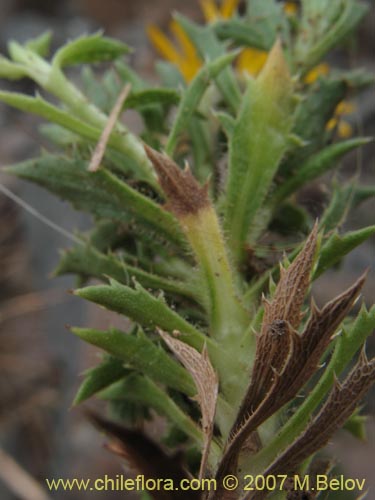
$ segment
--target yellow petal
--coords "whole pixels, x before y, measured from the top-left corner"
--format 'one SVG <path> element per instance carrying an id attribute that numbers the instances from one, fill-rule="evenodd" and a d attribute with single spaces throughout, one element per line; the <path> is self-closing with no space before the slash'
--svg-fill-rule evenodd
<path id="1" fill-rule="evenodd" d="M 356 110 L 356 106 L 352 103 L 348 101 L 341 101 L 337 106 L 335 110 L 335 115 L 338 116 L 349 115 L 355 112 Z"/>
<path id="2" fill-rule="evenodd" d="M 220 12 L 217 7 L 214 0 L 201 0 L 200 2 L 202 11 L 206 21 L 207 23 L 217 20 L 220 16 Z"/>
<path id="3" fill-rule="evenodd" d="M 181 72 L 184 77 L 185 81 L 190 82 L 195 76 L 199 70 L 201 66 L 201 62 L 194 62 L 186 60 L 182 60 L 179 65 L 179 68 Z"/>
<path id="4" fill-rule="evenodd" d="M 164 34 L 159 28 L 153 25 L 147 26 L 147 33 L 150 40 L 152 44 L 162 57 L 169 61 L 177 64 L 178 65 L 181 59 L 181 55 L 179 53 L 175 48 L 172 43 Z"/>
<path id="5" fill-rule="evenodd" d="M 220 13 L 222 18 L 227 19 L 231 18 L 235 12 L 238 6 L 239 2 L 239 0 L 222 0 L 222 4 L 221 6 Z"/>
<path id="6" fill-rule="evenodd" d="M 296 15 L 298 11 L 298 6 L 295 2 L 287 1 L 284 5 L 283 7 L 286 14 L 292 16 Z"/>
<path id="7" fill-rule="evenodd" d="M 193 44 L 190 40 L 186 33 L 176 20 L 172 20 L 170 24 L 170 28 L 176 39 L 180 44 L 186 58 L 188 60 L 194 65 L 200 65 L 200 59 L 195 48 Z"/>
<path id="8" fill-rule="evenodd" d="M 327 122 L 326 126 L 326 130 L 330 131 L 334 129 L 337 126 L 338 122 L 337 118 L 332 118 Z"/>
<path id="9" fill-rule="evenodd" d="M 321 63 L 308 72 L 303 81 L 307 84 L 311 84 L 315 82 L 319 77 L 319 76 L 323 76 L 328 74 L 330 69 L 329 65 L 326 63 Z"/>
<path id="10" fill-rule="evenodd" d="M 241 53 L 237 59 L 236 66 L 237 70 L 241 72 L 247 71 L 246 72 L 253 76 L 257 76 L 263 67 L 267 59 L 268 53 L 265 51 L 253 48 L 245 48 Z"/>
<path id="11" fill-rule="evenodd" d="M 339 137 L 345 139 L 343 138 L 348 138 L 352 136 L 353 136 L 353 127 L 347 122 L 343 120 L 341 120 L 338 125 L 338 131 L 337 129 L 338 135 Z"/>

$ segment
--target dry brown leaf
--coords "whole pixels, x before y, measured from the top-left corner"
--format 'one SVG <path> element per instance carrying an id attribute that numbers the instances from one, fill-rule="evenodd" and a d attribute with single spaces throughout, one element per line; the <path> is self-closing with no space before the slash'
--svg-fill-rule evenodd
<path id="1" fill-rule="evenodd" d="M 159 182 L 167 198 L 167 203 L 165 207 L 177 216 L 176 217 L 196 214 L 203 208 L 208 207 L 210 203 L 208 196 L 208 186 L 201 186 L 194 177 L 188 167 L 183 171 L 171 158 L 164 154 L 158 152 L 146 144 L 144 146 L 146 154 L 153 164 L 158 176 Z"/>
<path id="2" fill-rule="evenodd" d="M 206 469 L 210 446 L 212 439 L 219 383 L 217 375 L 211 364 L 206 347 L 203 349 L 202 353 L 181 341 L 158 329 L 160 335 L 168 346 L 189 372 L 191 374 L 197 388 L 197 400 L 201 408 L 202 420 L 202 428 L 204 436 L 204 442 L 200 469 L 199 478 L 203 478 Z M 174 332 L 177 336 L 179 332 Z"/>
<path id="3" fill-rule="evenodd" d="M 314 260 L 317 244 L 318 228 L 318 224 L 316 223 L 303 248 L 299 254 L 286 270 L 281 265 L 280 274 L 280 279 L 271 302 L 265 302 L 265 309 L 262 327 L 262 333 L 266 330 L 276 321 L 283 320 L 288 321 L 292 328 L 297 328 L 302 318 L 301 309 L 304 300 L 310 283 L 310 275 Z"/>
<path id="4" fill-rule="evenodd" d="M 375 381 L 375 358 L 368 362 L 363 350 L 359 361 L 341 385 L 337 380 L 328 398 L 318 414 L 313 420 L 305 431 L 267 470 L 264 475 L 282 473 L 287 473 L 296 469 L 301 462 L 324 446 L 332 436 L 346 421 L 355 410 L 358 404 L 370 387 Z"/>
<path id="5" fill-rule="evenodd" d="M 110 114 L 106 125 L 98 142 L 92 157 L 87 171 L 94 172 L 98 170 L 102 161 L 107 145 L 109 139 L 112 131 L 115 126 L 122 109 L 125 101 L 129 94 L 132 86 L 128 83 L 124 87 L 119 95 L 113 108 Z"/>

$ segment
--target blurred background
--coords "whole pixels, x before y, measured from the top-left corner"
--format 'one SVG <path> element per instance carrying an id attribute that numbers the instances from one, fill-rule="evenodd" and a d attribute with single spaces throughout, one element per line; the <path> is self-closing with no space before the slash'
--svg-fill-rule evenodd
<path id="1" fill-rule="evenodd" d="M 94 364 L 97 352 L 76 339 L 65 329 L 65 324 L 94 325 L 105 328 L 116 321 L 114 317 L 86 304 L 66 292 L 75 285 L 72 277 L 51 279 L 51 273 L 58 262 L 59 250 L 70 245 L 69 240 L 42 223 L 12 200 L 0 193 L 0 498 L 4 500 L 26 499 L 33 500 L 32 491 L 23 496 L 16 489 L 28 485 L 23 471 L 42 483 L 46 477 L 95 478 L 107 474 L 113 477 L 122 472 L 121 464 L 102 447 L 103 439 L 83 418 L 79 409 L 71 409 L 71 403 L 79 382 L 79 373 Z M 195 19 L 202 18 L 198 0 L 54 0 L 0 0 L 0 51 L 5 54 L 7 41 L 12 38 L 22 42 L 47 30 L 54 31 L 53 48 L 57 48 L 68 39 L 100 29 L 133 47 L 132 64 L 147 77 L 154 78 L 152 69 L 155 56 L 144 30 L 150 22 L 167 29 L 172 10 L 177 9 Z M 0 103 L 0 167 L 35 156 L 45 143 L 37 131 L 38 120 L 34 117 L 22 115 Z M 370 304 L 375 298 L 375 243 L 372 239 L 349 256 L 339 270 L 319 280 L 314 291 L 318 304 L 327 301 L 351 283 L 368 266 L 371 270 L 363 299 Z M 90 219 L 35 186 L 8 177 L 0 173 L 0 182 L 23 200 L 60 226 L 71 232 L 76 228 L 83 230 L 90 227 Z M 368 423 L 368 441 L 364 445 L 342 431 L 329 447 L 341 461 L 343 469 L 348 477 L 366 478 L 375 496 L 375 481 L 373 475 L 375 426 L 372 416 Z M 351 67 L 362 65 L 375 72 L 375 4 L 371 1 L 371 12 L 362 24 L 357 39 L 343 50 L 338 50 L 333 57 L 338 64 Z M 375 149 L 372 145 L 346 158 L 339 175 L 342 180 L 359 173 L 364 184 L 375 183 Z M 375 102 L 373 88 L 366 91 L 356 100 L 357 111 L 350 119 L 360 134 L 375 136 Z M 351 230 L 374 222 L 375 200 L 369 200 L 352 215 L 346 225 Z M 62 492 L 49 494 L 44 498 L 116 498 L 123 493 Z M 320 204 L 327 194 L 327 189 L 321 181 L 303 193 L 307 204 Z M 11 84 L 1 80 L 1 88 L 33 92 L 34 88 L 28 80 Z M 375 401 L 372 392 L 365 408 L 370 415 L 375 414 Z M 369 341 L 368 351 L 374 353 L 374 342 Z"/>

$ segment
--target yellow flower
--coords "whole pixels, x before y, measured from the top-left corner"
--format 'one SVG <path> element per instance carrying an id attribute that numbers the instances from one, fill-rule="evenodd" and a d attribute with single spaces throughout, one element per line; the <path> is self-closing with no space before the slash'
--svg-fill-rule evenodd
<path id="1" fill-rule="evenodd" d="M 213 22 L 220 19 L 228 19 L 232 17 L 236 10 L 238 6 L 240 0 L 221 0 L 221 5 L 219 8 L 216 4 L 215 0 L 201 0 L 200 2 L 202 11 L 204 16 L 207 23 Z"/>
<path id="2" fill-rule="evenodd" d="M 321 63 L 308 72 L 304 78 L 304 83 L 309 84 L 311 84 L 315 82 L 320 76 L 325 76 L 329 74 L 330 68 L 328 64 L 326 63 Z"/>
<path id="3" fill-rule="evenodd" d="M 285 12 L 288 16 L 295 16 L 298 12 L 298 6 L 296 2 L 288 1 L 286 1 L 283 7 Z"/>
<path id="4" fill-rule="evenodd" d="M 246 72 L 252 76 L 257 76 L 263 67 L 268 57 L 268 53 L 269 52 L 250 47 L 243 50 L 238 57 L 236 63 L 236 68 L 240 73 Z"/>
<path id="5" fill-rule="evenodd" d="M 191 81 L 203 64 L 193 44 L 183 29 L 176 20 L 172 20 L 169 26 L 175 41 L 169 39 L 159 28 L 153 25 L 148 27 L 148 35 L 152 44 L 164 59 L 176 65 L 187 82 Z M 238 56 L 235 66 L 239 73 L 247 72 L 251 76 L 256 77 L 264 66 L 269 52 L 255 48 L 247 47 Z M 201 0 L 201 7 L 207 22 L 212 22 L 218 19 L 228 19 L 233 15 L 239 3 L 239 0 L 222 0 L 220 8 L 214 0 Z M 355 106 L 343 100 L 336 108 L 333 116 L 326 125 L 327 130 L 337 129 L 338 137 L 347 138 L 353 134 L 353 130 L 350 124 L 341 118 L 355 112 Z M 328 63 L 321 63 L 308 72 L 304 79 L 304 84 L 311 85 L 321 76 L 326 76 L 330 70 Z M 297 13 L 298 7 L 295 2 L 285 2 L 284 9 L 289 16 Z"/>
<path id="6" fill-rule="evenodd" d="M 153 25 L 150 25 L 147 30 L 148 36 L 153 45 L 163 58 L 170 62 L 175 64 L 179 69 L 185 80 L 189 82 L 195 75 L 203 63 L 202 62 L 194 46 L 182 28 L 177 21 L 172 20 L 169 26 L 172 33 L 178 45 L 177 49 L 173 42 L 157 27 Z"/>
<path id="7" fill-rule="evenodd" d="M 341 101 L 337 106 L 334 112 L 333 116 L 328 122 L 325 129 L 329 130 L 337 129 L 337 133 L 340 138 L 350 138 L 353 134 L 353 127 L 346 121 L 341 118 L 343 117 L 352 114 L 357 110 L 354 104 L 347 101 Z"/>

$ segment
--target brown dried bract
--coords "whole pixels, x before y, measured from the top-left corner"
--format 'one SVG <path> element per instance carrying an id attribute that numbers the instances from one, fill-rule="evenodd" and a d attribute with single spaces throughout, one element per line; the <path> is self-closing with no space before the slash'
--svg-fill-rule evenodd
<path id="1" fill-rule="evenodd" d="M 181 341 L 158 329 L 159 333 L 168 346 L 185 367 L 191 374 L 197 388 L 197 400 L 201 409 L 202 417 L 202 428 L 204 436 L 204 442 L 199 477 L 204 477 L 213 431 L 219 384 L 218 377 L 211 363 L 205 346 L 202 353 Z"/>
<path id="2" fill-rule="evenodd" d="M 189 168 L 182 170 L 179 167 L 173 160 L 164 154 L 163 155 L 147 145 L 144 145 L 145 150 L 157 173 L 160 184 L 166 196 L 167 200 L 166 208 L 176 215 L 176 217 L 196 214 L 202 209 L 209 206 L 210 202 L 208 196 L 208 185 L 202 187 L 193 176 Z"/>
<path id="3" fill-rule="evenodd" d="M 285 473 L 295 470 L 304 460 L 324 446 L 332 436 L 346 421 L 354 411 L 361 400 L 369 388 L 375 380 L 375 358 L 369 362 L 363 351 L 358 362 L 346 379 L 342 385 L 337 381 L 330 395 L 320 411 L 305 431 L 268 469 L 264 475 L 277 473 L 282 470 Z"/>
<path id="4" fill-rule="evenodd" d="M 310 282 L 310 276 L 317 244 L 318 226 L 316 223 L 301 252 L 287 269 L 281 267 L 280 272 L 280 279 L 276 288 L 272 302 L 265 302 L 265 310 L 262 328 L 262 334 L 274 321 L 283 320 L 288 321 L 292 328 L 297 328 L 302 320 L 301 310 Z"/>

